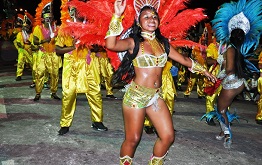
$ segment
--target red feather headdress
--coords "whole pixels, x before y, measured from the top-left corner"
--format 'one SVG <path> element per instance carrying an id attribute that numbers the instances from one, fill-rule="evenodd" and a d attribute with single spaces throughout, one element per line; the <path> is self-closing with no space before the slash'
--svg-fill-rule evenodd
<path id="1" fill-rule="evenodd" d="M 61 21 L 61 25 L 62 25 L 68 20 L 70 20 L 70 16 L 68 11 L 68 7 L 67 4 L 68 0 L 61 0 L 61 5 L 60 9 L 62 9 L 60 11 L 61 15 L 60 19 Z"/>
<path id="2" fill-rule="evenodd" d="M 32 27 L 34 22 L 34 18 L 29 12 L 25 12 L 24 18 L 23 22 L 24 20 L 23 24 L 30 25 L 28 26 Z"/>
<path id="3" fill-rule="evenodd" d="M 42 23 L 42 12 L 44 8 L 48 3 L 52 2 L 52 0 L 42 0 L 38 5 L 38 7 L 36 9 L 35 19 L 34 26 L 39 25 L 43 24 Z"/>
<path id="4" fill-rule="evenodd" d="M 59 34 L 62 35 L 68 35 L 73 37 L 77 40 L 79 41 L 78 46 L 83 45 L 87 46 L 88 47 L 94 44 L 100 43 L 96 41 L 100 41 L 103 39 L 99 38 L 99 33 L 102 33 L 95 29 L 97 28 L 95 24 L 93 23 L 92 22 L 92 16 L 89 16 L 87 12 L 86 13 L 86 9 L 91 7 L 87 4 L 90 2 L 86 2 L 75 0 L 74 0 L 67 2 L 65 0 L 62 2 L 61 9 L 61 21 L 62 23 L 60 27 Z M 70 17 L 68 8 L 75 8 L 77 17 L 82 17 L 86 19 L 85 23 L 83 22 L 73 22 L 73 21 Z M 102 43 L 101 43 L 98 45 L 102 45 Z"/>
<path id="5" fill-rule="evenodd" d="M 21 27 L 22 26 L 24 18 L 24 15 L 19 13 L 17 15 L 17 25 L 18 23 Z"/>

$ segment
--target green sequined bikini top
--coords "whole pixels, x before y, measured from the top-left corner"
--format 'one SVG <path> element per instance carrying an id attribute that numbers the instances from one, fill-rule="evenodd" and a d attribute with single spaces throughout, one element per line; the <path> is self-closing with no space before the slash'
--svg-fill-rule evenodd
<path id="1" fill-rule="evenodd" d="M 164 67 L 167 61 L 167 54 L 165 53 L 159 56 L 155 56 L 150 54 L 144 54 L 135 58 L 132 62 L 135 67 L 144 68 L 160 67 Z"/>

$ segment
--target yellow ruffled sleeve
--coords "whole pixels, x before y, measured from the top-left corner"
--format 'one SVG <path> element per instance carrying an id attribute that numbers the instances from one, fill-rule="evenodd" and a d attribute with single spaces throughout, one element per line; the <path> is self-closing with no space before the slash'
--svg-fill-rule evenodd
<path id="1" fill-rule="evenodd" d="M 258 58 L 259 62 L 257 63 L 262 64 L 262 51 L 261 51 Z"/>
<path id="2" fill-rule="evenodd" d="M 73 38 L 70 36 L 64 36 L 58 35 L 55 40 L 55 45 L 62 47 L 66 46 L 67 47 L 73 46 Z"/>
<path id="3" fill-rule="evenodd" d="M 20 45 L 24 46 L 23 37 L 22 36 L 22 32 L 19 32 L 16 37 L 16 42 L 22 44 Z"/>
<path id="4" fill-rule="evenodd" d="M 34 36 L 36 36 L 39 40 L 40 41 L 44 40 L 44 35 L 43 37 L 42 31 L 39 25 L 38 25 L 34 28 L 33 35 Z"/>
<path id="5" fill-rule="evenodd" d="M 213 59 L 217 59 L 218 57 L 218 50 L 215 44 L 213 43 L 211 43 L 206 50 L 207 54 L 207 57 L 209 57 Z"/>

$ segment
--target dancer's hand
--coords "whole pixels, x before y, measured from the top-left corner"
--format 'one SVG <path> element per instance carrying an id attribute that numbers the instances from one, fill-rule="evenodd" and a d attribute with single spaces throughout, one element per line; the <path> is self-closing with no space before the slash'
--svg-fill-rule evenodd
<path id="1" fill-rule="evenodd" d="M 126 0 L 116 0 L 114 4 L 115 15 L 119 16 L 120 17 L 123 13 L 126 7 Z"/>
<path id="2" fill-rule="evenodd" d="M 51 39 L 55 37 L 55 33 L 51 33 L 50 36 Z"/>
<path id="3" fill-rule="evenodd" d="M 205 71 L 204 74 L 208 79 L 209 80 L 213 82 L 214 84 L 217 80 L 216 76 L 215 76 L 209 72 L 207 71 Z"/>

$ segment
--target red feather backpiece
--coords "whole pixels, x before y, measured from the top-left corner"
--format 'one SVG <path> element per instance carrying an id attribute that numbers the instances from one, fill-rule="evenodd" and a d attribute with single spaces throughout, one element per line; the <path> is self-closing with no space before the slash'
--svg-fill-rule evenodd
<path id="1" fill-rule="evenodd" d="M 108 29 L 109 24 L 112 16 L 114 12 L 114 4 L 115 0 L 90 0 L 86 2 L 76 0 L 72 0 L 66 4 L 69 6 L 74 6 L 77 10 L 77 14 L 82 17 L 86 18 L 86 23 L 65 22 L 64 21 L 65 26 L 61 26 L 65 34 L 69 34 L 79 39 L 83 45 L 90 46 L 96 44 L 103 46 L 106 44 L 104 38 Z M 162 35 L 169 39 L 171 44 L 175 47 L 186 47 L 201 46 L 200 44 L 186 39 L 187 33 L 189 29 L 208 17 L 204 13 L 204 9 L 200 8 L 192 9 L 188 9 L 186 5 L 191 0 L 160 0 L 160 6 L 158 11 L 160 18 L 160 23 L 159 27 Z M 131 27 L 135 18 L 136 13 L 133 6 L 133 0 L 127 0 L 127 6 L 124 13 L 124 18 L 122 22 L 124 29 L 124 31 Z M 121 61 L 118 57 L 116 52 L 108 51 L 107 52 L 114 69 L 117 69 Z"/>

